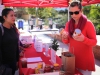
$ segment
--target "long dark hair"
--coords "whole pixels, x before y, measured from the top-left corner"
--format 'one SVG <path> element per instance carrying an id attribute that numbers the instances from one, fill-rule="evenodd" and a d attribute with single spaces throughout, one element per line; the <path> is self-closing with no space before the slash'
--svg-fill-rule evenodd
<path id="1" fill-rule="evenodd" d="M 72 18 L 71 18 L 68 24 L 68 27 L 69 35 L 72 37 L 73 34 L 75 29 L 75 20 Z M 82 15 L 79 20 L 78 23 L 77 28 L 78 28 L 82 31 L 87 21 L 87 20 L 86 16 Z M 80 10 L 82 10 L 82 6 L 80 2 L 78 1 L 74 1 L 70 3 L 69 7 L 73 7 L 77 6 Z"/>
<path id="2" fill-rule="evenodd" d="M 6 21 L 4 19 L 3 16 L 7 17 L 7 15 L 8 15 L 10 11 L 14 11 L 10 8 L 5 8 L 4 10 L 3 8 L 0 18 L 0 22 L 3 23 Z"/>

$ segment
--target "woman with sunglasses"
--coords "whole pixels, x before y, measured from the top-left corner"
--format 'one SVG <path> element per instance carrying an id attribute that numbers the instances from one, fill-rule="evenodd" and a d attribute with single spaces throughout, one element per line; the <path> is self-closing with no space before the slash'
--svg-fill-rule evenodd
<path id="1" fill-rule="evenodd" d="M 92 51 L 92 47 L 96 45 L 97 41 L 96 37 L 96 33 L 93 23 L 84 16 L 82 12 L 82 7 L 81 3 L 77 1 L 74 1 L 70 3 L 69 9 L 69 13 L 71 17 L 70 21 L 66 23 L 65 30 L 62 34 L 62 41 L 66 44 L 70 43 L 69 44 L 69 51 L 75 55 L 75 67 L 81 70 L 95 71 L 95 65 L 94 56 Z M 81 34 L 79 35 L 74 35 L 74 33 L 75 29 L 79 29 L 81 30 Z"/>

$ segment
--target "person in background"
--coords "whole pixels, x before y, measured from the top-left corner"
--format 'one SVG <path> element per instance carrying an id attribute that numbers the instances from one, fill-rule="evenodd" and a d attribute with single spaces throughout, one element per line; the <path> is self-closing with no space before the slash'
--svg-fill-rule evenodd
<path id="1" fill-rule="evenodd" d="M 96 31 L 94 26 L 92 22 L 89 20 L 87 18 L 82 12 L 82 7 L 81 2 L 77 1 L 72 1 L 69 6 L 69 13 L 71 17 L 70 21 L 67 22 L 64 30 L 62 34 L 62 39 L 63 43 L 68 44 L 69 42 L 69 51 L 75 55 L 75 67 L 81 71 L 89 71 L 87 72 L 95 71 L 95 62 L 93 53 L 92 49 L 94 45 L 95 46 L 97 42 L 96 35 Z M 75 28 L 76 29 L 82 30 L 81 31 L 80 35 L 74 35 Z"/>
<path id="2" fill-rule="evenodd" d="M 35 24 L 35 17 L 33 16 L 32 15 L 28 22 L 30 26 L 31 31 L 32 30 Z"/>
<path id="3" fill-rule="evenodd" d="M 0 53 L 1 51 L 0 59 L 0 63 L 6 65 L 4 66 L 8 67 L 12 69 L 12 75 L 14 75 L 16 70 L 17 63 L 19 59 L 19 34 L 17 29 L 15 25 L 15 18 L 16 20 L 15 14 L 13 10 L 9 8 L 6 8 L 2 10 L 2 16 L 0 16 L 0 21 L 3 27 L 4 31 L 4 33 L 2 37 L 2 32 L 0 28 Z"/>

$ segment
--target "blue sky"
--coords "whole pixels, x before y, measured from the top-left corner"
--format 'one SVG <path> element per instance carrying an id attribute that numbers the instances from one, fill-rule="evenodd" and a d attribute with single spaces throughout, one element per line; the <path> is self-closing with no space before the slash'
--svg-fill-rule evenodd
<path id="1" fill-rule="evenodd" d="M 59 11 L 60 10 L 65 10 L 67 8 L 62 8 L 58 7 L 60 8 L 54 8 Z"/>

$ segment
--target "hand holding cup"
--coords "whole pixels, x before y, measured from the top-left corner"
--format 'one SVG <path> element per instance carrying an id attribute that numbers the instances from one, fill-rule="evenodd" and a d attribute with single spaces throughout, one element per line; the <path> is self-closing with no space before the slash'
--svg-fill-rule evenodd
<path id="1" fill-rule="evenodd" d="M 74 33 L 73 34 L 73 39 L 77 41 L 84 41 L 84 35 L 82 34 L 80 29 L 75 29 Z"/>

